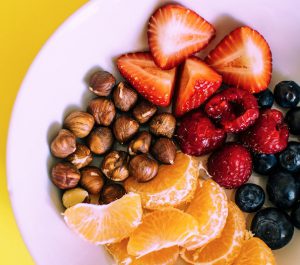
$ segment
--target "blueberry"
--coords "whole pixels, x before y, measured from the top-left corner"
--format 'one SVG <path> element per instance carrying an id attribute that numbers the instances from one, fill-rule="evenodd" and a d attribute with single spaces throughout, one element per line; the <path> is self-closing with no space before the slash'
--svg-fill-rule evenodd
<path id="1" fill-rule="evenodd" d="M 274 96 L 271 90 L 269 89 L 267 89 L 255 95 L 258 101 L 258 105 L 262 108 L 271 108 L 274 102 Z"/>
<path id="2" fill-rule="evenodd" d="M 291 220 L 295 227 L 299 229 L 300 229 L 300 204 L 299 204 L 292 210 L 291 215 Z"/>
<path id="3" fill-rule="evenodd" d="M 300 135 L 300 107 L 295 107 L 297 108 L 291 109 L 286 113 L 286 117 L 285 118 L 289 128 L 290 132 L 291 133 L 296 135 Z"/>
<path id="4" fill-rule="evenodd" d="M 290 142 L 289 142 L 287 147 L 284 151 L 279 154 L 279 160 L 281 167 L 292 173 L 295 173 L 300 172 L 300 143 L 292 141 Z"/>
<path id="5" fill-rule="evenodd" d="M 266 208 L 256 213 L 252 221 L 251 227 L 251 231 L 258 237 L 264 241 L 271 249 L 275 250 L 283 247 L 289 243 L 293 236 L 294 231 L 294 227 L 290 220 L 289 216 L 284 212 L 276 208 Z"/>
<path id="6" fill-rule="evenodd" d="M 296 107 L 300 99 L 300 88 L 298 84 L 293 81 L 282 81 L 275 86 L 274 94 L 275 100 L 281 107 L 288 108 Z"/>
<path id="7" fill-rule="evenodd" d="M 269 176 L 266 188 L 269 199 L 274 205 L 283 210 L 287 210 L 294 206 L 298 199 L 299 193 L 298 183 L 291 173 L 284 171 L 279 171 Z"/>
<path id="8" fill-rule="evenodd" d="M 276 156 L 272 154 L 254 154 L 253 157 L 253 168 L 256 173 L 263 175 L 268 175 L 273 172 L 277 168 L 278 162 Z"/>
<path id="9" fill-rule="evenodd" d="M 239 187 L 236 192 L 235 197 L 235 201 L 238 206 L 242 211 L 250 213 L 258 211 L 263 206 L 265 199 L 265 194 L 263 189 L 259 186 L 255 184 L 249 183 L 248 183 Z"/>

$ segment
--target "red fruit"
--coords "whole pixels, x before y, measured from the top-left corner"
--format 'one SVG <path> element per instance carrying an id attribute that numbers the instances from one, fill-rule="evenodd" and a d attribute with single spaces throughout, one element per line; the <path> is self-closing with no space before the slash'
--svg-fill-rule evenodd
<path id="1" fill-rule="evenodd" d="M 184 116 L 177 130 L 177 134 L 178 142 L 182 151 L 187 154 L 192 155 L 198 156 L 203 155 L 212 151 L 221 146 L 225 142 L 226 138 L 226 134 L 223 129 L 217 129 L 214 125 L 206 115 L 201 112 L 194 112 Z"/>
<path id="2" fill-rule="evenodd" d="M 218 150 L 211 155 L 208 160 L 208 172 L 218 184 L 226 188 L 236 188 L 247 182 L 251 175 L 252 171 L 252 160 L 250 152 L 246 148 L 241 145 L 234 143 L 228 143 Z"/>
<path id="3" fill-rule="evenodd" d="M 245 90 L 237 88 L 228 88 L 213 96 L 208 102 L 205 107 L 205 111 L 208 116 L 215 119 L 219 122 L 226 132 L 230 132 L 237 133 L 245 130 L 256 121 L 259 116 L 259 112 L 257 100 L 251 93 Z"/>
<path id="4" fill-rule="evenodd" d="M 148 26 L 148 41 L 151 52 L 157 65 L 163 69 L 170 69 L 178 65 L 191 55 L 203 49 L 209 42 L 215 34 L 215 30 L 213 26 L 193 11 L 184 7 L 179 5 L 169 4 L 158 9 L 150 18 Z"/>
<path id="5" fill-rule="evenodd" d="M 124 77 L 141 95 L 154 104 L 160 106 L 167 106 L 170 104 L 174 86 L 175 80 L 176 69 L 168 70 L 162 70 L 156 66 L 150 53 L 144 52 L 137 53 L 131 53 L 120 56 L 117 60 L 117 66 L 119 70 Z"/>
<path id="6" fill-rule="evenodd" d="M 256 123 L 248 130 L 242 134 L 241 138 L 243 143 L 253 150 L 253 152 L 259 153 L 270 154 L 274 154 L 282 151 L 287 147 L 289 134 L 288 126 L 284 123 L 284 119 L 283 115 L 280 111 L 273 109 L 269 109 L 261 112 L 261 114 Z"/>
<path id="7" fill-rule="evenodd" d="M 267 88 L 271 79 L 272 65 L 272 57 L 269 45 L 263 37 L 256 31 L 249 27 L 245 26 L 236 29 L 227 36 L 217 45 L 215 49 L 210 52 L 205 61 L 223 76 L 223 81 L 228 84 L 247 90 L 252 93 L 257 93 Z"/>
<path id="8" fill-rule="evenodd" d="M 179 86 L 177 94 L 177 98 L 175 103 L 174 112 L 175 116 L 180 116 L 184 114 L 189 111 L 198 107 L 212 95 L 220 86 L 223 78 L 212 69 L 199 59 L 195 57 L 191 57 L 186 60 L 181 73 Z"/>

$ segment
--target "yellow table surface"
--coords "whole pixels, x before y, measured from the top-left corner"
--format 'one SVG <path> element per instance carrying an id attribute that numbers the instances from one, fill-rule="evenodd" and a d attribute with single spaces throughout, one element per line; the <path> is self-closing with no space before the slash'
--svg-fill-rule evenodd
<path id="1" fill-rule="evenodd" d="M 14 0 L 4 1 L 0 1 L 0 89 L 1 93 L 0 98 L 0 181 L 0 264 L 7 265 L 25 265 L 34 264 L 29 254 L 18 230 L 11 207 L 7 190 L 6 173 L 6 147 L 7 135 L 10 117 L 14 102 L 16 96 L 22 81 L 32 61 L 42 46 L 59 25 L 70 15 L 88 0 Z"/>

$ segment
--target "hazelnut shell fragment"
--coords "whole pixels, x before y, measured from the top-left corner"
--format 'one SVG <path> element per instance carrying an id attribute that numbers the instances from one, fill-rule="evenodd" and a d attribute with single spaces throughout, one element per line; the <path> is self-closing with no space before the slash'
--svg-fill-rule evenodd
<path id="1" fill-rule="evenodd" d="M 64 158 L 76 151 L 76 138 L 74 134 L 68 130 L 64 129 L 61 129 L 51 143 L 50 149 L 53 156 L 60 158 Z"/>
<path id="2" fill-rule="evenodd" d="M 96 71 L 91 75 L 89 83 L 89 90 L 93 92 L 95 94 L 99 96 L 108 96 L 111 92 L 112 89 L 115 85 L 115 81 L 116 83 L 115 77 L 110 73 L 106 71 Z"/>
<path id="3" fill-rule="evenodd" d="M 74 188 L 65 191 L 62 197 L 62 202 L 65 208 L 68 208 L 80 203 L 88 203 L 90 200 L 89 195 L 87 191 L 81 188 Z"/>
<path id="4" fill-rule="evenodd" d="M 93 161 L 93 156 L 89 148 L 83 144 L 77 143 L 77 147 L 75 152 L 68 156 L 66 159 L 74 165 L 79 169 L 88 165 Z"/>
<path id="5" fill-rule="evenodd" d="M 138 98 L 138 96 L 135 90 L 132 89 L 127 83 L 121 82 L 120 82 L 113 92 L 113 98 L 116 108 L 120 109 L 122 111 L 126 112 L 130 110 L 135 104 Z"/>
<path id="6" fill-rule="evenodd" d="M 139 153 L 148 153 L 151 143 L 152 138 L 151 134 L 145 131 L 143 131 L 136 138 L 131 141 L 128 147 L 128 151 L 130 155 L 135 155 Z"/>
<path id="7" fill-rule="evenodd" d="M 150 123 L 150 132 L 157 136 L 164 136 L 170 138 L 172 138 L 173 135 L 175 130 L 176 124 L 176 120 L 174 116 L 172 114 L 168 113 L 163 113 L 159 114 L 156 114 L 153 118 Z"/>
<path id="8" fill-rule="evenodd" d="M 97 127 L 92 130 L 92 131 L 87 140 L 88 145 L 91 151 L 96 154 L 100 155 L 106 153 L 112 147 L 114 140 L 114 138 L 111 129 L 106 127 Z"/>
<path id="9" fill-rule="evenodd" d="M 113 125 L 113 131 L 116 139 L 122 144 L 128 141 L 129 140 L 138 132 L 139 128 L 139 123 L 133 119 L 126 115 L 120 115 L 115 121 Z"/>
<path id="10" fill-rule="evenodd" d="M 122 197 L 126 194 L 126 192 L 123 186 L 119 184 L 113 183 L 111 184 L 105 185 L 102 190 L 101 193 L 99 201 L 100 204 L 108 204 Z"/>
<path id="11" fill-rule="evenodd" d="M 84 168 L 81 170 L 81 176 L 80 185 L 89 192 L 89 193 L 94 195 L 99 194 L 104 184 L 104 177 L 102 173 L 99 168 L 93 166 L 89 166 Z"/>
<path id="12" fill-rule="evenodd" d="M 129 165 L 129 170 L 130 176 L 134 177 L 138 182 L 146 182 L 152 179 L 157 175 L 158 171 L 158 162 L 144 154 L 141 155 L 138 155 L 132 158 Z"/>
<path id="13" fill-rule="evenodd" d="M 68 162 L 58 162 L 52 169 L 51 175 L 51 179 L 54 184 L 59 188 L 63 190 L 72 188 L 76 187 L 80 179 L 80 173 L 76 167 L 72 164 Z"/>
<path id="14" fill-rule="evenodd" d="M 142 124 L 146 123 L 156 112 L 157 111 L 157 107 L 153 104 L 147 101 L 142 101 L 136 105 L 133 110 L 133 115 L 138 122 Z"/>
<path id="15" fill-rule="evenodd" d="M 171 139 L 167 138 L 159 138 L 155 143 L 152 148 L 152 153 L 156 159 L 163 163 L 168 164 L 173 164 L 175 160 L 176 154 L 176 147 L 174 143 Z"/>
<path id="16" fill-rule="evenodd" d="M 109 126 L 112 122 L 113 121 L 116 114 L 115 106 L 111 100 L 102 97 L 91 100 L 88 106 L 88 111 L 94 118 L 96 123 L 99 125 Z"/>

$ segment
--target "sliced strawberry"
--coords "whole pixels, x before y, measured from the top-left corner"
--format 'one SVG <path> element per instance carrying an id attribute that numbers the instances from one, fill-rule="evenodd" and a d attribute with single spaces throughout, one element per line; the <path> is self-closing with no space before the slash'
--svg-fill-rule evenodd
<path id="1" fill-rule="evenodd" d="M 272 57 L 269 45 L 263 37 L 256 31 L 249 27 L 245 26 L 236 29 L 223 39 L 207 57 L 205 61 L 223 76 L 223 81 L 228 84 L 236 86 L 236 87 L 245 89 L 252 93 L 257 93 L 267 88 L 271 79 L 272 65 Z"/>
<path id="2" fill-rule="evenodd" d="M 179 64 L 194 53 L 204 48 L 215 35 L 215 30 L 213 26 L 195 12 L 179 5 L 169 4 L 158 9 L 150 18 L 148 28 L 148 41 L 151 52 L 157 65 L 163 69 L 171 69 Z"/>
<path id="3" fill-rule="evenodd" d="M 175 80 L 176 69 L 168 70 L 162 70 L 156 66 L 154 62 L 151 54 L 147 52 L 139 52 L 137 53 L 130 53 L 120 56 L 117 60 L 117 66 L 120 72 L 137 91 L 145 98 L 154 104 L 160 106 L 167 106 L 170 104 L 174 86 Z"/>
<path id="4" fill-rule="evenodd" d="M 212 69 L 199 59 L 195 57 L 191 57 L 186 60 L 183 67 L 181 74 L 179 86 L 178 90 L 174 109 L 174 113 L 176 116 L 180 116 L 189 111 L 198 107 L 212 95 L 220 86 L 222 82 L 222 77 Z"/>

